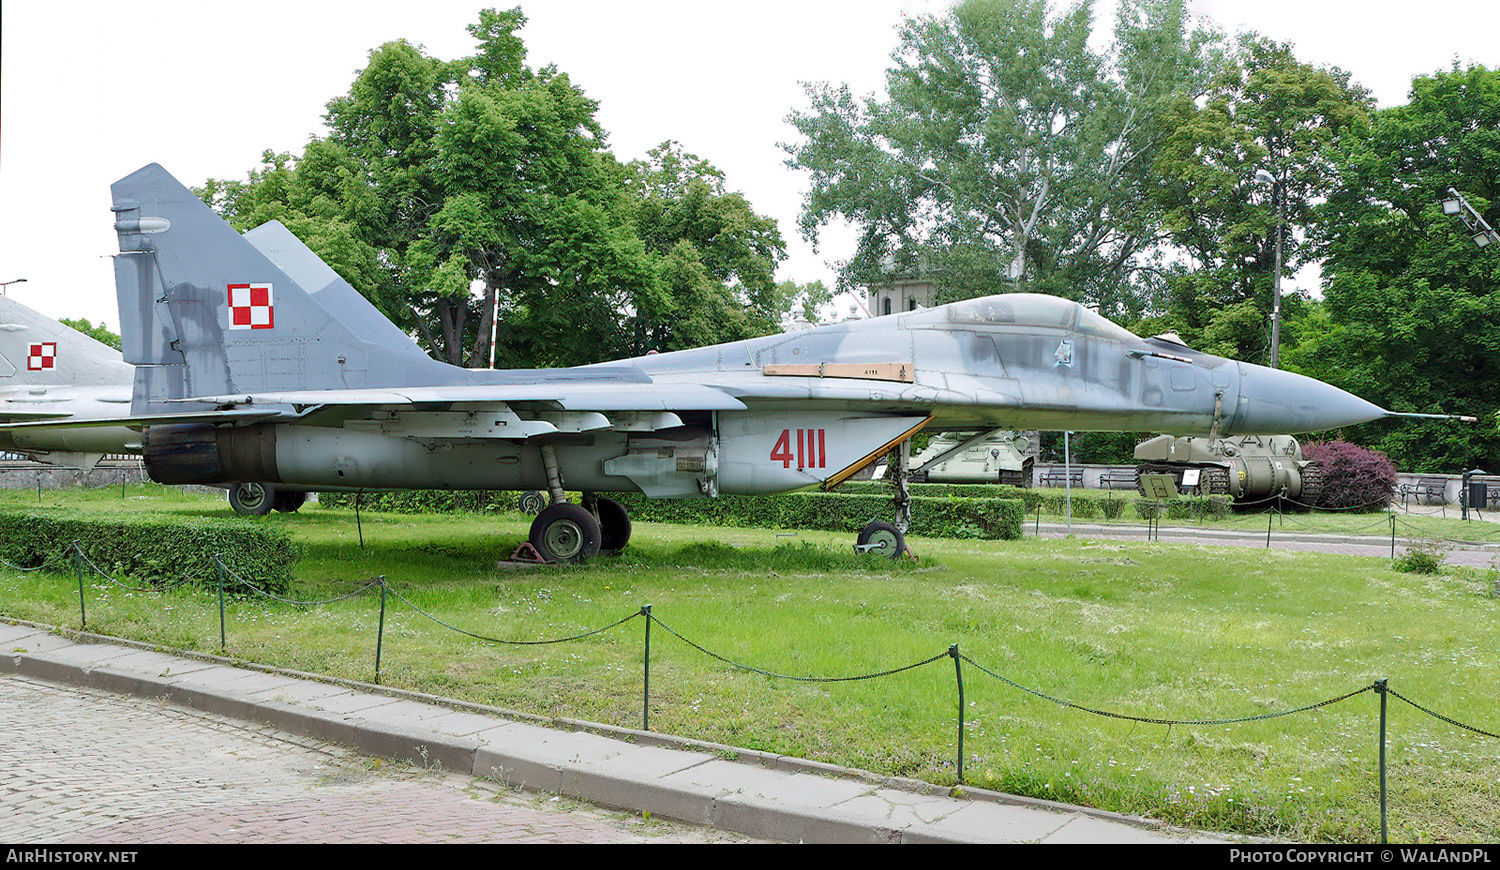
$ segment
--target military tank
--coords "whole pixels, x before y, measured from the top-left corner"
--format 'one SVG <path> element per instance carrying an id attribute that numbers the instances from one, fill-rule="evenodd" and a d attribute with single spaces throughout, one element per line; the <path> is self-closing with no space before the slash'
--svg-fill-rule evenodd
<path id="1" fill-rule="evenodd" d="M 944 432 L 933 437 L 926 448 L 911 460 L 911 481 L 942 483 L 998 483 L 1029 488 L 1039 442 L 1036 431 L 987 430 L 982 432 Z"/>
<path id="2" fill-rule="evenodd" d="M 1145 496 L 1145 490 L 1139 479 L 1142 474 L 1173 474 L 1179 490 L 1196 488 L 1196 493 L 1204 495 L 1228 495 L 1238 503 L 1280 497 L 1311 505 L 1317 502 L 1323 490 L 1324 470 L 1320 463 L 1303 459 L 1300 443 L 1292 435 L 1238 436 L 1230 438 L 1180 437 L 1162 435 L 1138 444 L 1133 454 L 1137 462 L 1137 488 Z M 1186 472 L 1197 470 L 1196 483 L 1184 483 L 1184 475 L 1191 482 L 1194 476 Z"/>

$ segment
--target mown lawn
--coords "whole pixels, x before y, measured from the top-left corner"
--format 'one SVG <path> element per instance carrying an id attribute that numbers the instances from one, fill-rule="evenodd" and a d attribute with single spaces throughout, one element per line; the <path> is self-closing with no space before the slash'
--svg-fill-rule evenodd
<path id="1" fill-rule="evenodd" d="M 146 488 L 43 494 L 43 501 L 99 514 L 146 510 L 276 524 L 292 533 L 301 550 L 294 597 L 310 601 L 344 596 L 379 574 L 388 581 L 380 682 L 540 714 L 636 726 L 642 721 L 643 606 L 652 612 L 650 727 L 655 731 L 956 784 L 957 690 L 952 644 L 963 658 L 965 784 L 1155 817 L 1182 825 L 1309 841 L 1371 841 L 1379 837 L 1377 679 L 1429 710 L 1491 733 L 1500 732 L 1500 618 L 1491 574 L 1457 569 L 1434 575 L 1400 574 L 1385 560 L 1264 550 L 1082 540 L 914 541 L 917 562 L 855 559 L 843 534 L 639 524 L 628 554 L 584 567 L 507 568 L 498 564 L 524 536 L 530 518 L 507 511 L 485 516 L 362 514 L 363 548 L 352 512 L 317 507 L 256 521 L 234 517 L 220 497 Z M 1389 730 L 1389 820 L 1392 840 L 1490 842 L 1500 839 L 1500 740 L 1459 728 L 1391 697 Z M 311 606 L 236 598 L 228 611 L 228 653 L 241 659 L 368 681 L 373 675 L 380 598 L 367 594 Z M 87 581 L 89 629 L 193 650 L 219 651 L 217 600 L 207 590 L 133 591 L 94 576 Z M 0 613 L 77 627 L 77 581 L 0 570 Z M 626 619 L 611 630 L 552 645 L 506 645 L 472 637 L 535 641 L 574 635 Z M 35 491 L 0 494 L 0 506 L 37 504 Z M 875 679 L 808 681 L 885 672 L 931 659 L 927 664 Z M 1284 716 L 1261 719 L 1352 693 L 1354 697 Z M 1194 726 L 1143 721 L 1249 719 Z"/>

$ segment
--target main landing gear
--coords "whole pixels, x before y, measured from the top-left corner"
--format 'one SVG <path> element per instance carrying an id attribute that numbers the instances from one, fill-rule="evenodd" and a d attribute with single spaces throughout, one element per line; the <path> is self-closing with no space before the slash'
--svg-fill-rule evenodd
<path id="1" fill-rule="evenodd" d="M 529 543 L 545 561 L 582 563 L 600 554 L 613 555 L 624 549 L 631 535 L 631 523 L 626 509 L 614 500 L 584 493 L 584 505 L 561 502 L 553 503 L 541 511 L 530 526 Z"/>
<path id="2" fill-rule="evenodd" d="M 627 511 L 616 501 L 585 491 L 582 505 L 570 504 L 565 498 L 553 448 L 545 444 L 541 449 L 543 464 L 547 474 L 551 504 L 541 509 L 530 528 L 529 543 L 545 561 L 582 563 L 602 553 L 613 554 L 623 550 L 630 538 L 632 527 Z"/>
<path id="3" fill-rule="evenodd" d="M 307 500 L 307 493 L 302 491 L 278 491 L 272 484 L 257 482 L 241 482 L 230 487 L 228 497 L 233 510 L 241 515 L 264 516 L 274 510 L 284 512 L 296 512 Z"/>

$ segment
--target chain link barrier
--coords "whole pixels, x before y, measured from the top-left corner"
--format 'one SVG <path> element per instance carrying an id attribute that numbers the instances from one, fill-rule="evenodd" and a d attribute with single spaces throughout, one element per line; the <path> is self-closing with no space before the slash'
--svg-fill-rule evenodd
<path id="1" fill-rule="evenodd" d="M 873 680 L 917 669 L 950 658 L 954 659 L 959 708 L 957 713 L 958 781 L 963 784 L 964 692 L 960 662 L 966 663 L 986 675 L 1017 690 L 1065 708 L 1110 719 L 1160 726 L 1219 726 L 1269 720 L 1325 708 L 1373 691 L 1381 695 L 1380 766 L 1382 832 L 1385 825 L 1385 725 L 1384 696 L 1390 695 L 1432 717 L 1460 729 L 1488 738 L 1500 739 L 1499 734 L 1459 721 L 1422 705 L 1389 688 L 1383 679 L 1357 690 L 1306 705 L 1268 713 L 1205 719 L 1178 719 L 1128 714 L 1084 705 L 1020 683 L 958 651 L 956 644 L 926 659 L 883 670 L 845 676 L 817 676 L 785 674 L 736 661 L 693 640 L 662 621 L 647 606 L 607 625 L 563 637 L 541 640 L 504 639 L 463 629 L 446 621 L 414 603 L 409 597 L 390 587 L 383 576 L 371 579 L 349 593 L 324 599 L 300 601 L 276 595 L 237 574 L 216 554 L 214 558 L 221 571 L 220 590 L 226 574 L 234 583 L 270 601 L 297 607 L 310 607 L 345 602 L 379 589 L 381 617 L 375 667 L 375 682 L 379 684 L 381 647 L 384 633 L 385 600 L 388 593 L 440 627 L 482 642 L 517 646 L 541 646 L 577 641 L 612 630 L 642 616 L 646 624 L 642 710 L 643 728 L 649 724 L 650 625 L 657 625 L 687 646 L 731 668 L 767 677 L 806 683 L 835 683 Z M 120 583 L 93 563 L 76 540 L 69 548 L 78 561 L 80 593 L 82 597 L 82 565 L 86 563 L 96 574 L 121 587 L 141 591 L 160 591 L 156 586 L 141 589 Z M 23 572 L 41 571 L 42 566 L 23 568 L 0 560 L 0 566 Z M 185 577 L 167 586 L 173 588 L 193 582 Z M 222 634 L 224 617 L 221 593 L 220 614 Z"/>

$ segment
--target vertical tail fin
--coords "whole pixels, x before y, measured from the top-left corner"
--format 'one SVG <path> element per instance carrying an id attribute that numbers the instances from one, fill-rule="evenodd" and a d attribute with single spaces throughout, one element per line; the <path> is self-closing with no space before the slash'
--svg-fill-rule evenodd
<path id="1" fill-rule="evenodd" d="M 78 331 L 38 313 L 7 296 L 0 296 L 0 386 L 100 386 L 129 384 L 132 377 L 132 368 L 122 360 L 120 352 Z"/>
<path id="2" fill-rule="evenodd" d="M 135 413 L 164 412 L 166 399 L 298 390 L 347 389 L 434 381 L 434 368 L 449 369 L 391 338 L 393 327 L 370 306 L 351 306 L 348 294 L 337 288 L 328 297 L 357 320 L 354 329 L 289 275 L 288 269 L 309 280 L 320 280 L 316 266 L 328 267 L 298 243 L 294 251 L 284 244 L 286 236 L 264 243 L 285 269 L 235 230 L 156 163 L 152 164 L 111 185 L 121 254 L 114 260 L 125 361 L 138 366 Z M 191 406 L 175 402 L 169 410 L 182 411 Z M 390 330 L 371 327 L 375 317 Z"/>

